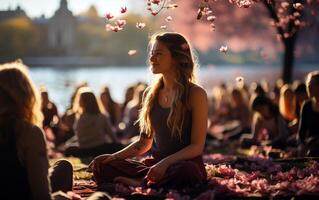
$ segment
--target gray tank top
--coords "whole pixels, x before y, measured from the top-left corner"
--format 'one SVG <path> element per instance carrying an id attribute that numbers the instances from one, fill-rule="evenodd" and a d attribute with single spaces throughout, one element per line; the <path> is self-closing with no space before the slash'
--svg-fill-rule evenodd
<path id="1" fill-rule="evenodd" d="M 167 125 L 167 120 L 170 112 L 170 108 L 165 108 L 160 105 L 156 97 L 151 113 L 151 119 L 154 129 L 154 140 L 153 145 L 151 151 L 153 156 L 156 157 L 163 158 L 168 156 L 180 150 L 189 145 L 190 145 L 191 141 L 192 117 L 191 111 L 187 110 L 185 113 L 181 139 L 177 136 L 172 136 L 171 131 Z"/>

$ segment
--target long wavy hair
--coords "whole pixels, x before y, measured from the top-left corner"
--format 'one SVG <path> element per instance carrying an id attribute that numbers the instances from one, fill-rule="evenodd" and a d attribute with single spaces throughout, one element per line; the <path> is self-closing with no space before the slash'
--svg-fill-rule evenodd
<path id="1" fill-rule="evenodd" d="M 73 108 L 73 110 L 77 115 L 78 118 L 81 114 L 85 113 L 92 114 L 96 114 L 103 113 L 104 111 L 104 109 L 100 102 L 96 97 L 90 88 L 86 87 L 81 87 L 83 88 L 80 88 L 75 97 Z"/>
<path id="2" fill-rule="evenodd" d="M 106 112 L 107 111 L 109 113 L 111 122 L 114 125 L 116 125 L 117 121 L 116 116 L 116 110 L 115 105 L 116 107 L 116 103 L 113 99 L 110 93 L 109 87 L 105 86 L 104 86 L 101 91 L 100 96 L 100 101 L 103 106 Z M 107 105 L 104 101 L 103 98 L 106 98 L 107 100 Z"/>
<path id="3" fill-rule="evenodd" d="M 192 52 L 189 43 L 184 36 L 178 33 L 170 32 L 165 32 L 165 33 L 153 35 L 150 41 L 150 46 L 156 42 L 159 42 L 163 44 L 168 48 L 170 52 L 172 57 L 176 64 L 176 72 L 175 83 L 177 87 L 175 97 L 173 101 L 171 109 L 167 121 L 167 125 L 171 130 L 172 136 L 176 136 L 181 138 L 182 134 L 182 128 L 184 120 L 184 115 L 189 105 L 189 101 L 188 96 L 189 96 L 191 83 L 196 83 L 195 74 L 195 69 L 197 66 Z M 160 90 L 163 86 L 163 77 L 161 76 L 155 80 L 151 86 L 147 88 L 144 94 L 144 98 L 142 103 L 142 107 L 140 111 L 139 118 L 140 131 L 144 133 L 150 137 L 152 133 L 153 129 L 153 123 L 150 116 L 152 108 Z"/>
<path id="4" fill-rule="evenodd" d="M 1 113 L 9 115 L 17 120 L 25 121 L 37 126 L 42 127 L 43 116 L 41 110 L 41 101 L 39 93 L 34 84 L 29 76 L 28 70 L 26 66 L 19 60 L 14 62 L 0 65 L 0 90 L 2 102 L 3 106 L 1 106 Z"/>

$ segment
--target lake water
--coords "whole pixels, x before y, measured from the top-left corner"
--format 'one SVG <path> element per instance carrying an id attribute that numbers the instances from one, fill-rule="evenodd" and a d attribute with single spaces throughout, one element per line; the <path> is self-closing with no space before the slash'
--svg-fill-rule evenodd
<path id="1" fill-rule="evenodd" d="M 149 71 L 147 67 L 90 67 L 77 68 L 45 67 L 30 68 L 31 76 L 37 86 L 45 85 L 49 93 L 51 100 L 56 103 L 60 112 L 64 111 L 68 104 L 75 85 L 82 81 L 87 81 L 89 85 L 98 96 L 99 92 L 103 85 L 109 86 L 111 94 L 115 101 L 122 102 L 124 98 L 125 91 L 128 86 L 137 82 L 138 81 L 144 81 L 149 83 L 154 79 L 154 75 Z M 208 91 L 215 85 L 224 82 L 235 83 L 236 77 L 240 76 L 244 77 L 246 82 L 257 81 L 264 79 L 273 82 L 280 76 L 281 71 L 281 67 L 257 66 L 259 67 L 236 66 L 221 66 L 217 67 L 209 66 L 199 68 L 197 75 L 200 84 Z M 304 66 L 296 69 L 295 70 L 294 77 L 303 78 L 304 74 L 312 70 L 316 69 L 316 66 Z"/>

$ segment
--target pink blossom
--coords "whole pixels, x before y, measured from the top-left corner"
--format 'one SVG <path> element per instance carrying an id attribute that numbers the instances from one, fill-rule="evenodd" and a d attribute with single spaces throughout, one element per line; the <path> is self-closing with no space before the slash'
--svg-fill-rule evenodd
<path id="1" fill-rule="evenodd" d="M 300 3 L 296 3 L 292 5 L 294 6 L 293 7 L 297 10 L 303 10 L 304 6 Z"/>
<path id="2" fill-rule="evenodd" d="M 105 27 L 106 31 L 110 31 L 112 26 L 111 24 L 106 24 Z"/>
<path id="3" fill-rule="evenodd" d="M 287 9 L 288 8 L 290 4 L 287 2 L 282 2 L 281 5 L 282 8 Z"/>
<path id="4" fill-rule="evenodd" d="M 212 22 L 217 18 L 214 16 L 209 16 L 208 15 L 207 20 Z"/>
<path id="5" fill-rule="evenodd" d="M 168 27 L 166 25 L 162 25 L 161 27 L 160 25 L 160 29 L 166 29 Z"/>
<path id="6" fill-rule="evenodd" d="M 160 0 L 151 0 L 151 3 L 158 5 L 160 5 L 158 4 L 162 1 Z"/>
<path id="7" fill-rule="evenodd" d="M 226 46 L 221 46 L 219 50 L 221 52 L 225 53 L 226 54 L 228 50 L 228 47 Z"/>
<path id="8" fill-rule="evenodd" d="M 123 28 L 118 26 L 111 26 L 110 29 L 111 30 L 114 32 L 117 32 L 123 30 Z"/>
<path id="9" fill-rule="evenodd" d="M 170 16 L 168 16 L 168 18 L 167 16 L 165 20 L 168 22 L 172 21 L 172 17 Z"/>
<path id="10" fill-rule="evenodd" d="M 146 24 L 141 22 L 137 22 L 136 25 L 137 28 L 142 29 L 146 26 Z"/>
<path id="11" fill-rule="evenodd" d="M 109 20 L 113 18 L 114 16 L 110 13 L 106 13 L 105 16 L 105 18 Z"/>
<path id="12" fill-rule="evenodd" d="M 122 20 L 120 19 L 116 21 L 117 26 L 121 27 L 121 28 L 126 24 L 126 20 Z"/>
<path id="13" fill-rule="evenodd" d="M 127 7 L 125 6 L 123 7 L 121 7 L 121 11 L 120 11 L 122 14 L 126 12 L 127 11 Z"/>
<path id="14" fill-rule="evenodd" d="M 295 12 L 294 11 L 293 16 L 298 17 L 300 17 L 301 16 L 299 12 Z"/>
<path id="15" fill-rule="evenodd" d="M 244 80 L 245 79 L 241 76 L 237 77 L 236 78 L 236 82 L 243 82 Z"/>

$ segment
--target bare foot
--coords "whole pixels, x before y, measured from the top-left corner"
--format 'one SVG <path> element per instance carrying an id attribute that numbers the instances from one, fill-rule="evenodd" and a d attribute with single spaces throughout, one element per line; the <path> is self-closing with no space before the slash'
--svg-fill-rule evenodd
<path id="1" fill-rule="evenodd" d="M 125 177 L 119 176 L 120 177 L 116 177 L 114 180 L 114 182 L 117 182 L 122 183 L 129 186 L 138 187 L 142 185 L 142 183 L 141 185 L 142 181 L 141 179 L 137 179 Z"/>

